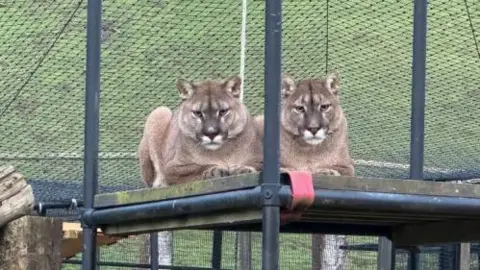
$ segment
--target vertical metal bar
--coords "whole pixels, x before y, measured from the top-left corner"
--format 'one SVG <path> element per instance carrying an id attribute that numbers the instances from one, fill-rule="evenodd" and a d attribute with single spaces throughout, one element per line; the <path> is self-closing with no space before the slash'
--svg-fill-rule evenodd
<path id="1" fill-rule="evenodd" d="M 222 248 L 223 232 L 219 230 L 214 230 L 213 233 L 213 240 L 212 253 L 211 264 L 212 268 L 217 270 L 221 269 L 222 255 Z"/>
<path id="2" fill-rule="evenodd" d="M 395 269 L 395 249 L 392 243 L 388 238 L 384 237 L 379 237 L 378 240 L 378 244 L 377 265 L 377 269 L 380 270 L 391 270 Z"/>
<path id="3" fill-rule="evenodd" d="M 158 233 L 150 233 L 150 238 L 149 236 L 150 242 L 150 248 L 149 252 L 150 256 L 150 264 L 151 270 L 159 270 L 159 262 L 158 255 L 159 257 L 158 242 Z"/>
<path id="4" fill-rule="evenodd" d="M 426 44 L 427 22 L 427 0 L 415 0 L 414 5 L 413 45 L 412 72 L 411 116 L 411 128 L 410 151 L 410 179 L 423 179 L 424 153 L 424 132 L 425 110 L 425 95 L 426 65 Z M 410 253 L 410 269 L 415 270 L 419 269 L 419 263 L 418 254 Z"/>
<path id="5" fill-rule="evenodd" d="M 282 47 L 281 43 L 282 33 L 282 0 L 266 0 L 265 19 L 265 97 L 264 127 L 265 131 L 264 136 L 264 146 L 264 165 L 262 179 L 263 208 L 262 237 L 262 270 L 277 270 L 279 266 L 279 234 L 280 218 L 278 192 L 280 188 L 279 151 L 280 133 L 280 105 L 281 83 L 281 75 Z"/>
<path id="6" fill-rule="evenodd" d="M 99 137 L 100 75 L 101 34 L 102 0 L 88 0 L 87 31 L 86 78 L 85 113 L 84 150 L 84 206 L 87 211 L 92 210 L 94 205 L 94 197 L 97 191 L 98 185 L 98 159 Z M 82 270 L 92 270 L 96 269 L 97 254 L 96 249 L 96 227 L 92 226 L 87 226 L 83 224 L 83 239 Z"/>
<path id="7" fill-rule="evenodd" d="M 452 266 L 452 270 L 460 270 L 461 266 L 461 256 L 460 247 L 460 243 L 458 243 L 452 245 Z"/>
<path id="8" fill-rule="evenodd" d="M 409 252 L 408 253 L 408 262 L 407 269 L 412 270 L 416 270 L 420 269 L 420 253 L 418 252 L 411 251 Z"/>
<path id="9" fill-rule="evenodd" d="M 427 0 L 415 0 L 414 11 L 413 47 L 412 74 L 411 114 L 411 131 L 410 154 L 410 179 L 423 179 L 424 153 L 424 127 L 425 105 L 425 89 L 426 67 L 426 43 L 427 9 Z"/>

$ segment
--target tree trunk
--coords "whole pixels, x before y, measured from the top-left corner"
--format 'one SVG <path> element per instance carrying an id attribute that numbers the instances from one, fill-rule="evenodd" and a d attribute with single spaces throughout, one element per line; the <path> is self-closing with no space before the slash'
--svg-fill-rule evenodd
<path id="1" fill-rule="evenodd" d="M 61 257 L 62 231 L 62 220 L 46 217 L 26 216 L 9 223 L 0 230 L 0 268 L 11 270 L 60 270 L 62 262 Z"/>
<path id="2" fill-rule="evenodd" d="M 346 252 L 339 247 L 346 244 L 346 237 L 342 235 L 331 235 L 313 234 L 312 237 L 312 270 L 341 270 L 345 269 L 346 262 Z"/>

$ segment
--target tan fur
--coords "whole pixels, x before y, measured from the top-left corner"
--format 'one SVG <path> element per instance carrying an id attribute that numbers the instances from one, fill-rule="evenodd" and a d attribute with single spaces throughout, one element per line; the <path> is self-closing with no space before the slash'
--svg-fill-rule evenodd
<path id="1" fill-rule="evenodd" d="M 337 75 L 331 74 L 325 79 L 306 79 L 295 83 L 293 79 L 288 76 L 284 76 L 282 86 L 282 100 L 280 142 L 280 164 L 282 171 L 295 170 L 311 171 L 312 173 L 350 176 L 354 176 L 354 166 L 349 151 L 347 122 L 338 97 L 339 83 Z M 322 104 L 331 104 L 331 108 L 328 110 L 327 117 L 328 135 L 320 144 L 316 145 L 309 144 L 302 138 L 301 129 L 305 127 L 305 118 L 295 111 L 295 107 L 306 104 L 310 107 L 320 106 Z M 263 115 L 259 115 L 255 117 L 256 126 L 263 127 Z M 263 131 L 261 134 L 263 138 Z"/>
<path id="2" fill-rule="evenodd" d="M 138 151 L 141 172 L 143 181 L 149 186 L 163 186 L 214 177 L 218 177 L 242 173 L 254 172 L 261 169 L 261 150 L 258 137 L 258 133 L 254 126 L 254 122 L 246 107 L 239 99 L 241 82 L 239 76 L 234 76 L 225 80 L 214 81 L 210 80 L 193 83 L 179 78 L 177 85 L 182 101 L 176 111 L 172 113 L 170 109 L 165 107 L 159 107 L 152 111 L 147 118 L 142 139 Z M 216 129 L 218 133 L 208 144 L 206 132 Z"/>

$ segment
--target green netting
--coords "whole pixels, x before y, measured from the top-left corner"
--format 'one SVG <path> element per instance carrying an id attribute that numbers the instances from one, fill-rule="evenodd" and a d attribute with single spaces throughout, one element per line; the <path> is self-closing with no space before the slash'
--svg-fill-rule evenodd
<path id="1" fill-rule="evenodd" d="M 100 192 L 142 187 L 135 153 L 142 131 L 144 118 L 155 106 L 164 105 L 174 107 L 178 102 L 175 80 L 179 77 L 195 80 L 223 77 L 238 73 L 240 69 L 242 1 L 189 0 L 123 0 L 119 1 L 104 1 L 104 14 L 102 32 L 102 63 L 100 141 Z M 358 176 L 407 178 L 408 174 L 410 123 L 413 1 L 385 0 L 326 0 L 322 1 L 284 0 L 283 47 L 284 70 L 296 78 L 319 77 L 331 70 L 339 70 L 342 79 L 341 99 L 349 121 L 351 149 Z M 86 0 L 2 0 L 0 4 L 0 163 L 12 164 L 29 177 L 38 200 L 82 198 L 85 70 Z M 475 0 L 438 0 L 429 2 L 428 19 L 426 129 L 425 153 L 426 177 L 434 179 L 456 179 L 480 177 L 479 137 L 480 125 L 477 115 L 480 111 L 480 55 L 477 42 L 480 37 L 480 2 Z M 264 1 L 248 0 L 245 66 L 245 100 L 252 113 L 263 113 L 264 26 Z M 174 261 L 181 265 L 209 266 L 211 233 L 176 234 Z M 282 242 L 282 266 L 308 269 L 310 261 L 308 236 L 293 235 Z M 132 250 L 138 250 L 140 244 L 130 239 L 101 251 L 103 260 L 138 262 L 139 258 Z M 376 269 L 375 251 L 348 251 L 348 269 Z M 234 268 L 234 235 L 224 236 L 224 267 Z M 422 269 L 441 269 L 438 255 L 422 254 Z M 259 236 L 255 235 L 254 261 L 259 264 Z M 358 243 L 375 243 L 377 238 L 361 238 Z M 405 265 L 404 255 L 398 255 L 399 269 Z M 188 253 L 200 254 L 190 258 Z"/>

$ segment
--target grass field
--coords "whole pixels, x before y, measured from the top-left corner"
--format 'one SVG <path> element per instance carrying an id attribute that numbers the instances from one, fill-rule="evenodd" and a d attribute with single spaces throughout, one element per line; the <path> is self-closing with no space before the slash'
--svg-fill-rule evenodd
<path id="1" fill-rule="evenodd" d="M 212 233 L 199 233 L 195 231 L 176 232 L 174 245 L 175 249 L 174 260 L 174 265 L 185 266 L 210 267 L 212 240 Z M 310 240 L 309 236 L 289 235 L 281 235 L 281 249 L 280 253 L 282 269 L 291 269 L 308 270 L 311 263 L 311 258 L 309 257 L 311 253 Z M 134 239 L 129 239 L 110 247 L 102 248 L 101 253 L 101 257 L 102 261 L 138 262 L 138 242 Z M 376 269 L 376 252 L 350 252 L 348 258 L 348 269 Z M 223 234 L 222 259 L 222 267 L 225 269 L 240 269 L 235 267 L 235 233 L 231 232 L 227 232 Z M 253 262 L 254 269 L 261 269 L 261 235 L 255 232 L 252 239 L 254 244 L 252 248 Z M 351 244 L 367 243 L 367 241 L 375 241 L 375 238 L 354 237 L 348 242 Z M 64 265 L 64 269 L 72 270 L 79 269 L 76 265 Z M 403 269 L 402 267 L 405 262 L 402 256 L 398 256 L 399 262 L 399 269 Z M 104 266 L 102 269 L 119 269 L 121 268 L 109 267 Z M 124 254 L 120 258 L 118 254 Z"/>
<path id="2" fill-rule="evenodd" d="M 284 47 L 284 70 L 295 77 L 323 76 L 327 70 L 338 69 L 342 78 L 341 100 L 348 117 L 352 154 L 355 159 L 382 162 L 408 163 L 409 151 L 412 36 L 412 1 L 386 0 L 343 0 L 321 1 L 287 0 L 284 5 L 283 43 Z M 86 1 L 75 0 L 51 0 L 29 1 L 0 0 L 0 163 L 12 163 L 32 179 L 81 183 L 83 171 L 81 158 L 46 158 L 41 156 L 50 153 L 83 153 Z M 178 77 L 199 80 L 238 73 L 240 56 L 241 1 L 119 0 L 105 2 L 102 51 L 101 136 L 100 151 L 110 153 L 132 153 L 136 151 L 145 116 L 153 108 L 160 105 L 175 106 L 178 102 L 175 81 Z M 464 0 L 438 0 L 429 2 L 425 161 L 425 165 L 451 169 L 477 169 L 480 162 L 478 137 L 480 125 L 477 115 L 480 107 L 480 60 L 475 47 L 473 32 L 480 40 L 480 1 L 467 0 L 470 22 Z M 263 109 L 263 67 L 264 43 L 263 1 L 248 0 L 248 8 L 245 101 L 253 113 L 261 113 Z M 100 180 L 102 185 L 126 185 L 130 187 L 141 187 L 135 158 L 111 158 L 100 161 Z M 407 177 L 407 171 L 372 167 L 357 166 L 357 175 L 384 177 Z M 304 254 L 308 247 L 303 240 L 287 242 L 296 254 Z M 184 237 L 184 250 L 189 251 L 196 241 Z M 295 261 L 290 257 L 281 261 L 286 265 L 291 261 Z M 188 257 L 195 262 L 197 252 Z M 368 255 L 359 255 L 368 261 Z"/>

